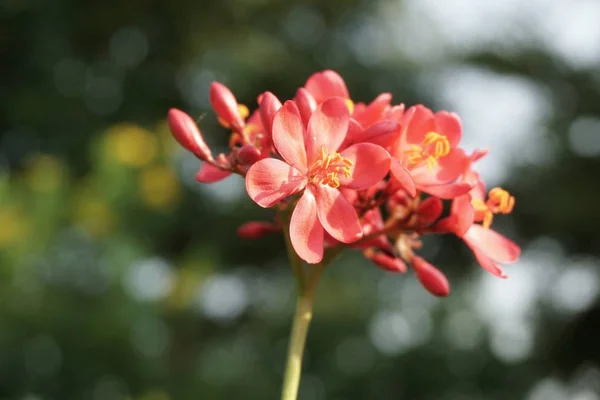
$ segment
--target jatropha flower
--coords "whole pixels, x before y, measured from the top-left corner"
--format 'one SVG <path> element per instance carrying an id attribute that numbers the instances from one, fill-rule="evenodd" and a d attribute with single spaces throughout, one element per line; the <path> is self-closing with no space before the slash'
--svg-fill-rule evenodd
<path id="1" fill-rule="evenodd" d="M 237 101 L 233 93 L 222 84 L 215 82 L 210 86 L 210 100 L 221 126 L 231 130 L 230 153 L 213 156 L 194 121 L 182 111 L 173 109 L 169 112 L 169 121 L 174 137 L 187 149 L 204 162 L 196 176 L 199 181 L 208 183 L 217 181 L 234 173 L 244 176 L 249 197 L 262 207 L 275 207 L 279 211 L 274 222 L 249 222 L 238 229 L 242 238 L 255 238 L 285 229 L 295 253 L 305 262 L 312 264 L 322 262 L 325 249 L 355 248 L 361 250 L 366 258 L 385 270 L 404 273 L 410 264 L 426 289 L 439 297 L 449 294 L 449 284 L 443 273 L 415 253 L 422 245 L 421 236 L 432 233 L 453 233 L 463 239 L 483 267 L 497 276 L 505 277 L 498 264 L 513 262 L 519 257 L 519 247 L 490 228 L 494 215 L 510 213 L 515 199 L 503 189 L 493 188 L 485 198 L 484 183 L 471 165 L 486 153 L 478 150 L 469 156 L 459 147 L 463 129 L 458 115 L 445 111 L 434 112 L 423 105 L 415 105 L 405 109 L 404 104 L 393 105 L 390 93 L 382 93 L 369 104 L 354 101 L 342 77 L 333 70 L 313 74 L 293 98 L 283 104 L 269 91 L 258 96 L 258 108 L 252 113 Z M 443 216 L 443 200 L 452 200 L 449 215 Z"/>
<path id="2" fill-rule="evenodd" d="M 302 191 L 292 214 L 290 222 L 290 236 L 292 245 L 300 257 L 309 263 L 319 263 L 323 257 L 324 241 L 324 230 L 337 240 L 344 243 L 350 243 L 362 238 L 362 231 L 356 211 L 339 190 L 343 188 L 358 190 L 369 188 L 381 180 L 389 171 L 390 156 L 386 150 L 377 145 L 369 143 L 354 144 L 344 149 L 340 148 L 346 136 L 350 117 L 347 105 L 342 98 L 334 97 L 326 100 L 314 111 L 305 130 L 300 113 L 294 102 L 288 101 L 277 113 L 273 122 L 273 143 L 283 160 L 271 158 L 261 160 L 250 168 L 246 177 L 246 187 L 251 198 L 261 206 L 269 208 L 287 197 Z"/>
<path id="3" fill-rule="evenodd" d="M 477 150 L 469 156 L 459 147 L 463 129 L 458 115 L 445 111 L 434 112 L 423 105 L 392 104 L 392 94 L 382 93 L 369 104 L 354 101 L 342 77 L 334 71 L 328 70 L 312 75 L 297 91 L 293 99 L 282 103 L 271 91 L 258 95 L 258 107 L 252 112 L 238 103 L 233 93 L 222 84 L 215 82 L 210 86 L 210 101 L 220 124 L 230 131 L 229 153 L 213 156 L 193 118 L 178 109 L 169 110 L 169 125 L 176 140 L 203 162 L 196 177 L 200 182 L 212 183 L 236 173 L 244 177 L 248 196 L 260 206 L 277 210 L 272 221 L 248 221 L 238 228 L 238 236 L 247 239 L 257 239 L 268 234 L 284 232 L 290 260 L 297 279 L 299 296 L 282 399 L 296 399 L 304 340 L 310 320 L 315 287 L 320 273 L 342 249 L 360 250 L 364 257 L 380 268 L 392 273 L 405 273 L 411 267 L 424 288 L 434 295 L 442 297 L 450 294 L 450 284 L 443 272 L 418 254 L 423 245 L 422 236 L 430 234 L 451 233 L 462 239 L 484 269 L 499 277 L 507 277 L 499 265 L 516 261 L 520 254 L 519 246 L 490 228 L 497 215 L 511 213 L 515 203 L 514 197 L 503 188 L 493 188 L 486 195 L 484 182 L 473 168 L 473 163 L 485 155 L 485 151 Z M 444 201 L 451 201 L 449 213 L 444 214 Z"/>

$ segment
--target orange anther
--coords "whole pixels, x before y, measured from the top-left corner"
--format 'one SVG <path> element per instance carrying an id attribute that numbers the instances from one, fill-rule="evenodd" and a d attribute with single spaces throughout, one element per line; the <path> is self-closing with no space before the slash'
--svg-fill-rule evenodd
<path id="1" fill-rule="evenodd" d="M 501 188 L 497 187 L 490 190 L 488 194 L 488 199 L 485 203 L 483 200 L 477 199 L 473 200 L 472 204 L 475 210 L 475 221 L 481 221 L 484 228 L 489 228 L 493 221 L 494 214 L 508 214 L 513 210 L 515 202 L 515 198 L 507 191 Z"/>

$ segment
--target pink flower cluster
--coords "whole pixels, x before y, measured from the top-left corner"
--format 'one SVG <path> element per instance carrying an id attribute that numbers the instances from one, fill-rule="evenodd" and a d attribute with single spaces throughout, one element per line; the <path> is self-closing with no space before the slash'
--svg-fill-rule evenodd
<path id="1" fill-rule="evenodd" d="M 421 236 L 428 234 L 451 233 L 462 239 L 484 269 L 497 276 L 506 277 L 499 265 L 516 261 L 521 251 L 516 244 L 490 228 L 495 214 L 511 213 L 515 199 L 503 188 L 493 188 L 487 194 L 483 181 L 471 166 L 487 153 L 478 149 L 469 155 L 459 147 L 462 134 L 460 119 L 456 114 L 444 111 L 435 113 L 421 104 L 406 108 L 404 104 L 392 105 L 390 93 L 382 93 L 369 104 L 354 103 L 341 76 L 332 70 L 313 74 L 292 99 L 283 103 L 270 91 L 258 96 L 258 108 L 251 114 L 224 85 L 214 82 L 210 89 L 210 101 L 221 125 L 230 130 L 230 153 L 214 157 L 193 120 L 181 110 L 169 110 L 169 122 L 172 133 L 180 144 L 203 161 L 195 179 L 205 183 L 216 182 L 234 173 L 244 176 L 248 194 L 258 205 L 290 211 L 289 236 L 292 246 L 300 258 L 310 264 L 322 262 L 325 248 L 342 246 L 358 249 L 377 266 L 390 271 L 404 273 L 409 262 L 423 286 L 434 295 L 445 296 L 449 294 L 449 282 L 442 272 L 415 253 L 422 245 Z M 241 237 L 254 238 L 283 229 L 280 223 L 252 221 L 239 228 Z M 444 213 L 444 200 L 451 200 L 449 212 Z"/>

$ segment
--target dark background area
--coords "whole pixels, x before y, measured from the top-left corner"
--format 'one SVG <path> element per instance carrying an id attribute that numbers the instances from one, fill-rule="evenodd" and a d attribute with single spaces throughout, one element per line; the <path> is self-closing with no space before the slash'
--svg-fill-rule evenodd
<path id="1" fill-rule="evenodd" d="M 242 180 L 235 176 L 219 184 L 202 186 L 192 179 L 199 163 L 179 149 L 169 135 L 165 121 L 168 108 L 176 106 L 195 116 L 207 113 L 200 126 L 215 153 L 226 144 L 228 133 L 218 126 L 208 103 L 208 85 L 215 79 L 228 85 L 244 105 L 256 107 L 256 96 L 267 89 L 286 100 L 313 73 L 330 67 L 343 74 L 354 101 L 369 101 L 382 91 L 393 92 L 394 101 L 457 111 L 464 121 L 464 147 L 490 147 L 490 154 L 479 167 L 491 186 L 502 185 L 518 198 L 513 214 L 496 218 L 494 227 L 523 246 L 522 261 L 505 269 L 511 278 L 504 281 L 484 274 L 461 242 L 450 238 L 429 237 L 421 254 L 450 275 L 453 292 L 443 301 L 427 294 L 410 274 L 400 276 L 380 271 L 356 254 L 347 253 L 325 273 L 308 342 L 300 399 L 457 399 L 600 400 L 599 258 L 600 254 L 600 25 L 599 1 L 541 1 L 413 0 L 276 2 L 271 0 L 183 1 L 2 0 L 0 8 L 0 398 L 29 400 L 106 399 L 164 400 L 177 399 L 278 399 L 295 292 L 280 236 L 245 242 L 234 234 L 241 222 L 270 217 L 246 197 Z"/>

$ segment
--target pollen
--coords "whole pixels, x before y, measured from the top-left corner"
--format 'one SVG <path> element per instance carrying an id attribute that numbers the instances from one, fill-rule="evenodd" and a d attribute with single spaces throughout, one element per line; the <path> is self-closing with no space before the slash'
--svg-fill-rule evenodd
<path id="1" fill-rule="evenodd" d="M 335 152 L 331 153 L 324 147 L 321 148 L 321 156 L 313 163 L 308 172 L 310 183 L 327 185 L 333 188 L 337 188 L 340 186 L 339 175 L 341 174 L 349 178 L 351 174 L 352 161 L 346 158 L 342 157 L 340 153 Z"/>
<path id="2" fill-rule="evenodd" d="M 450 145 L 448 139 L 444 135 L 431 131 L 426 134 L 424 139 L 420 145 L 413 144 L 409 149 L 405 151 L 409 165 L 412 166 L 417 166 L 425 162 L 430 171 L 438 165 L 437 160 L 449 154 L 450 150 Z"/>
<path id="3" fill-rule="evenodd" d="M 475 210 L 475 221 L 482 221 L 482 226 L 488 229 L 491 225 L 495 214 L 509 214 L 513 210 L 515 202 L 515 198 L 507 191 L 499 187 L 495 187 L 489 191 L 487 201 L 485 201 L 478 199 L 472 201 L 472 204 Z"/>

